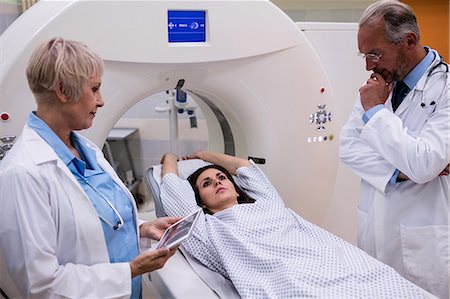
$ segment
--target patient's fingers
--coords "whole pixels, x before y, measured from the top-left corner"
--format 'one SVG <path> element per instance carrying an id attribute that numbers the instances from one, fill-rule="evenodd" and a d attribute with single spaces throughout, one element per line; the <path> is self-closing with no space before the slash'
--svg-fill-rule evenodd
<path id="1" fill-rule="evenodd" d="M 198 150 L 192 153 L 193 154 L 187 155 L 182 157 L 182 160 L 197 159 L 201 159 L 199 155 L 199 153 L 204 152 L 204 150 Z"/>

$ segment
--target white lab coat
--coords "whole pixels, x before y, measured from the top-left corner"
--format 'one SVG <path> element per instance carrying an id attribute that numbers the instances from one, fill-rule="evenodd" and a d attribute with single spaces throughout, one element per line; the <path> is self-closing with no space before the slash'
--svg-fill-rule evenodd
<path id="1" fill-rule="evenodd" d="M 358 246 L 376 258 L 390 265 L 406 278 L 441 298 L 449 298 L 449 201 L 450 176 L 437 176 L 450 162 L 450 84 L 448 76 L 441 72 L 429 77 L 426 83 L 428 70 L 405 98 L 394 114 L 392 111 L 391 94 L 385 104 L 386 108 L 378 112 L 365 124 L 362 119 L 364 111 L 359 97 L 355 104 L 351 116 L 341 132 L 340 159 L 361 177 L 361 198 L 358 209 Z M 396 168 L 408 176 L 410 180 L 391 186 L 389 181 Z M 422 101 L 426 103 L 425 107 L 420 106 Z M 428 105 L 434 100 L 436 105 Z M 437 58 L 432 65 L 438 63 Z M 440 66 L 439 71 L 445 68 Z"/>
<path id="2" fill-rule="evenodd" d="M 20 137 L 0 165 L 0 278 L 0 287 L 12 298 L 128 298 L 131 294 L 131 271 L 128 263 L 110 263 L 101 223 L 95 209 L 74 176 L 50 146 L 32 129 L 26 125 Z M 86 139 L 86 144 L 96 151 L 98 163 L 128 195 L 137 215 L 136 207 L 132 196 L 100 151 L 94 144 Z"/>

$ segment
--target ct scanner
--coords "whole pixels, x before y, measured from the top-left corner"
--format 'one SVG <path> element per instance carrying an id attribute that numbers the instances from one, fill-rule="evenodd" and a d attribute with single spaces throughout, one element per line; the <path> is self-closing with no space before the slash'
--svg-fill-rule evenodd
<path id="1" fill-rule="evenodd" d="M 216 0 L 180 1 L 170 0 L 122 1 L 51 1 L 41 0 L 13 23 L 0 37 L 0 137 L 1 155 L 5 155 L 15 136 L 19 135 L 28 115 L 36 106 L 26 81 L 25 70 L 31 51 L 44 40 L 57 36 L 82 41 L 106 60 L 102 88 L 105 106 L 98 112 L 92 128 L 82 133 L 101 146 L 115 123 L 130 107 L 147 96 L 163 91 L 178 88 L 188 93 L 202 109 L 208 126 L 210 149 L 244 157 L 252 157 L 269 177 L 287 205 L 305 218 L 352 242 L 355 234 L 355 208 L 359 195 L 357 178 L 338 162 L 338 146 L 340 129 L 350 113 L 358 88 L 367 78 L 362 61 L 356 61 L 356 24 L 296 24 L 276 6 L 267 0 Z"/>

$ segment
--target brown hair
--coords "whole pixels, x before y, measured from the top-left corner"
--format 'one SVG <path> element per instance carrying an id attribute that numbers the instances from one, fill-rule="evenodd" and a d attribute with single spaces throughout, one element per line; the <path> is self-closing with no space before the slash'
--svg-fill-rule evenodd
<path id="1" fill-rule="evenodd" d="M 239 194 L 237 199 L 239 204 L 244 203 L 253 203 L 256 201 L 250 197 L 238 186 L 230 173 L 226 169 L 219 165 L 212 164 L 202 167 L 198 169 L 187 178 L 194 191 L 196 200 L 198 206 L 203 207 L 203 202 L 200 196 L 199 191 L 196 184 L 198 178 L 205 170 L 213 168 L 218 170 L 224 173 L 234 186 L 238 194 Z M 214 214 L 206 208 L 203 208 L 204 212 L 210 214 Z"/>

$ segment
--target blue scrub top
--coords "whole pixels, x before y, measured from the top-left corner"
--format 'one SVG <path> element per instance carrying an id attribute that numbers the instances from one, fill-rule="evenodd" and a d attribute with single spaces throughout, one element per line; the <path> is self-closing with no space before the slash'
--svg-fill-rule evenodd
<path id="1" fill-rule="evenodd" d="M 28 125 L 36 131 L 54 150 L 74 175 L 89 198 L 97 212 L 101 221 L 111 264 L 112 263 L 119 262 L 128 262 L 135 258 L 139 253 L 139 249 L 134 211 L 132 204 L 127 195 L 120 186 L 115 183 L 109 174 L 105 173 L 100 167 L 97 162 L 95 151 L 87 147 L 76 133 L 71 132 L 71 140 L 77 150 L 83 159 L 78 159 L 67 147 L 57 135 L 33 112 L 28 119 Z M 132 282 L 132 293 L 131 298 L 141 298 L 141 276 L 136 276 Z M 115 231 L 114 226 L 119 222 L 119 217 L 108 203 L 109 202 L 117 211 L 121 216 L 124 222 L 123 226 L 119 229 Z"/>

